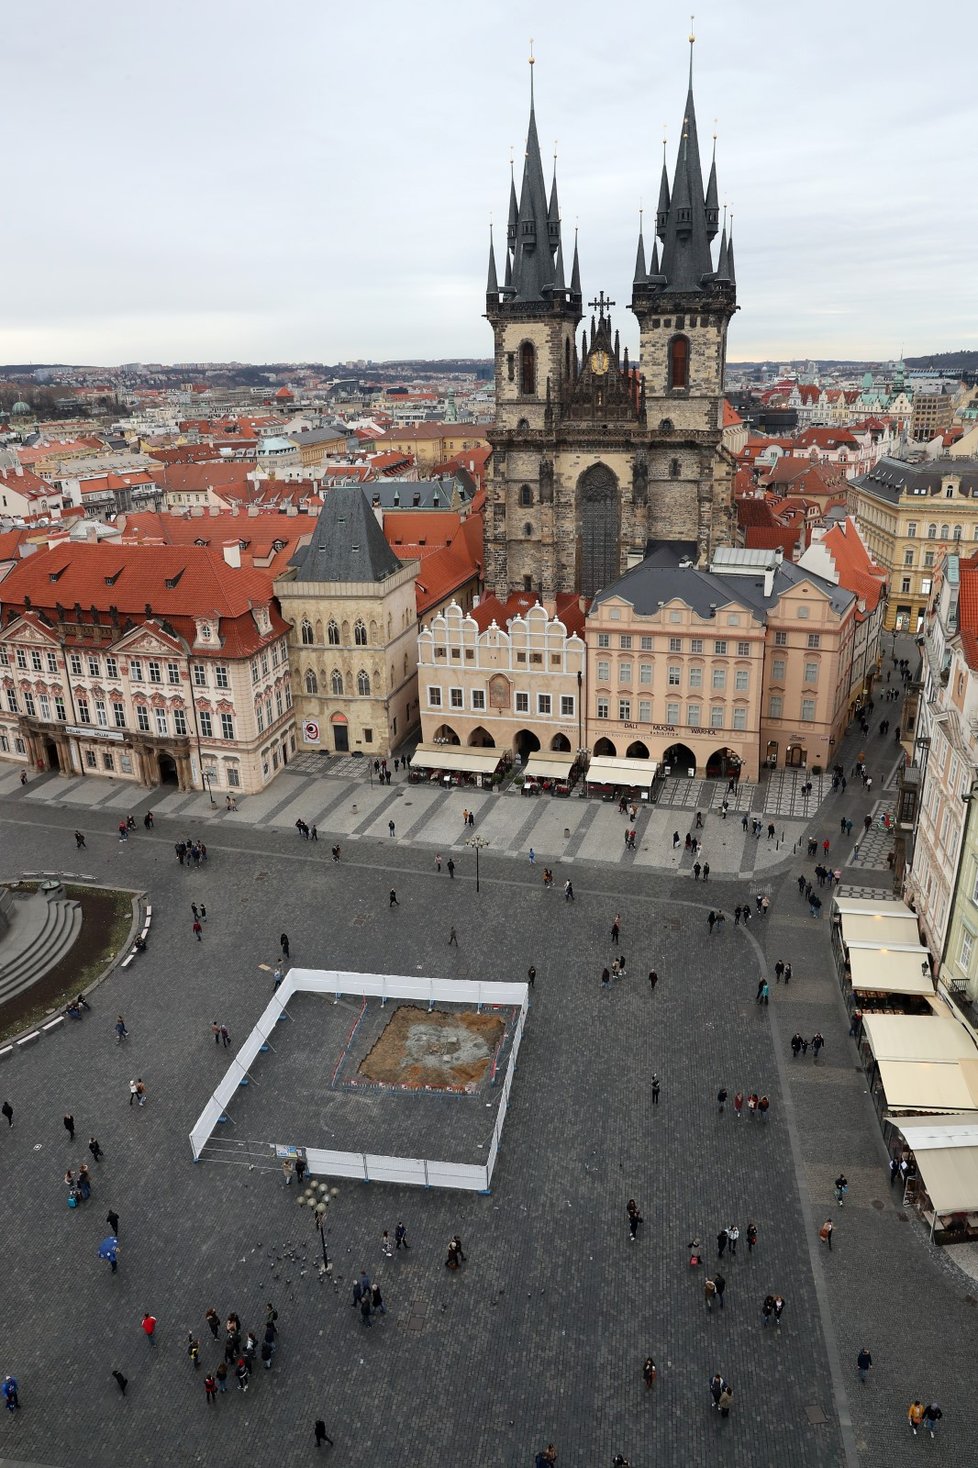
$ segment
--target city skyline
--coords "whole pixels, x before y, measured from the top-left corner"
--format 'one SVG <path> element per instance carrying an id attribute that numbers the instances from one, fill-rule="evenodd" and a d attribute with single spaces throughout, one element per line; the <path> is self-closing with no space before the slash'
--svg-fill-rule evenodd
<path id="1" fill-rule="evenodd" d="M 12 115 L 32 118 L 21 146 L 7 149 L 6 303 L 0 321 L 0 362 L 326 361 L 490 356 L 492 335 L 482 317 L 490 215 L 496 222 L 497 254 L 504 241 L 511 147 L 519 176 L 529 103 L 529 32 L 534 36 L 537 119 L 545 158 L 556 150 L 565 239 L 578 223 L 585 300 L 602 288 L 616 301 L 615 322 L 634 351 L 638 329 L 628 310 L 641 200 L 649 241 L 666 125 L 670 173 L 681 133 L 687 82 L 689 14 L 671 3 L 652 16 L 615 2 L 597 33 L 583 7 L 502 5 L 489 14 L 460 13 L 435 0 L 425 5 L 425 24 L 382 0 L 373 28 L 310 8 L 290 14 L 290 31 L 271 37 L 257 4 L 212 4 L 184 32 L 177 24 L 148 35 L 141 16 L 111 0 L 79 13 L 56 0 L 40 25 L 37 12 L 15 12 L 7 20 L 7 92 Z M 833 357 L 876 360 L 975 345 L 978 335 L 970 240 L 978 208 L 965 188 L 972 104 L 965 66 L 978 25 L 972 12 L 959 11 L 952 43 L 904 0 L 889 9 L 885 23 L 833 0 L 804 22 L 765 1 L 701 8 L 694 21 L 697 122 L 706 156 L 717 116 L 720 197 L 733 208 L 741 311 L 731 327 L 730 359 Z M 909 286 L 918 272 L 940 290 L 940 300 Z"/>

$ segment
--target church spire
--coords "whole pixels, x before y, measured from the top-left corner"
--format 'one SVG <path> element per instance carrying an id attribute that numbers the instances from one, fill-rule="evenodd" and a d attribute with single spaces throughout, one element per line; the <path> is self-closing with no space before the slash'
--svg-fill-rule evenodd
<path id="1" fill-rule="evenodd" d="M 643 230 L 643 212 L 640 208 L 640 224 L 633 284 L 643 283 L 647 275 L 645 250 Z"/>
<path id="2" fill-rule="evenodd" d="M 581 297 L 581 281 L 578 248 L 578 231 L 575 226 L 574 252 L 573 257 L 571 279 L 571 291 L 576 297 Z"/>
<path id="3" fill-rule="evenodd" d="M 656 233 L 660 239 L 664 240 L 670 206 L 670 195 L 666 159 L 666 152 L 667 140 L 663 137 L 663 159 L 656 219 Z"/>
<path id="4" fill-rule="evenodd" d="M 717 233 L 719 214 L 717 178 L 716 171 L 716 131 L 713 135 L 713 151 L 709 179 L 706 194 L 705 202 L 707 233 L 708 239 L 712 240 Z"/>
<path id="5" fill-rule="evenodd" d="M 494 250 L 493 227 L 490 223 L 490 245 L 487 284 L 487 297 L 498 298 L 499 293 L 497 271 Z"/>
<path id="6" fill-rule="evenodd" d="M 730 218 L 730 223 L 728 237 L 727 266 L 727 271 L 730 282 L 735 286 L 736 280 L 734 258 L 733 235 L 733 214 L 731 211 Z"/>
<path id="7" fill-rule="evenodd" d="M 513 251 L 512 280 L 516 301 L 529 302 L 543 300 L 545 291 L 553 287 L 555 277 L 554 258 L 560 242 L 560 223 L 556 215 L 557 198 L 555 185 L 548 203 L 537 130 L 533 77 L 534 58 L 531 54 L 530 107 L 523 176 L 511 247 Z"/>
<path id="8" fill-rule="evenodd" d="M 690 34 L 690 77 L 680 141 L 665 228 L 658 231 L 663 241 L 662 270 L 670 289 L 677 291 L 696 291 L 701 288 L 704 278 L 712 275 L 713 269 L 709 242 L 716 230 L 708 228 L 708 203 L 704 194 L 692 81 L 692 54 L 695 37 Z"/>

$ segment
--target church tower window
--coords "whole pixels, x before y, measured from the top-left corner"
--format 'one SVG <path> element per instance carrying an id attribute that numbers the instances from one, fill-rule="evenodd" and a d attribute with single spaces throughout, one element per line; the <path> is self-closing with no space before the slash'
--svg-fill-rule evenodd
<path id="1" fill-rule="evenodd" d="M 522 395 L 533 396 L 536 392 L 536 352 L 531 342 L 524 342 L 520 349 L 520 391 Z"/>
<path id="2" fill-rule="evenodd" d="M 532 506 L 533 502 L 533 494 L 531 486 L 527 484 L 523 484 L 520 489 L 520 506 Z"/>
<path id="3" fill-rule="evenodd" d="M 669 388 L 688 388 L 689 346 L 689 340 L 684 336 L 677 336 L 672 338 L 669 345 Z"/>

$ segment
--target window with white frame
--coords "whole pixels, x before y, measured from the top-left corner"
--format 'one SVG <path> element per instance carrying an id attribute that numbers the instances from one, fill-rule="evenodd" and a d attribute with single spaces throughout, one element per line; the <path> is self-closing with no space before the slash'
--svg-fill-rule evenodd
<path id="1" fill-rule="evenodd" d="M 618 710 L 618 719 L 622 721 L 629 721 L 631 718 L 631 704 L 629 699 L 619 699 Z"/>
<path id="2" fill-rule="evenodd" d="M 196 662 L 193 666 L 193 681 L 195 686 L 200 687 L 207 686 L 207 666 Z"/>
<path id="3" fill-rule="evenodd" d="M 13 713 L 18 713 L 18 708 L 16 694 L 15 690 L 11 689 L 6 689 L 6 697 L 8 710 Z"/>
<path id="4" fill-rule="evenodd" d="M 701 726 L 702 714 L 702 706 L 698 703 L 690 703 L 687 708 L 687 721 L 690 726 L 695 727 Z"/>
<path id="5" fill-rule="evenodd" d="M 647 700 L 640 700 L 638 705 L 639 715 L 639 721 L 647 723 L 651 721 L 651 701 Z"/>
<path id="6" fill-rule="evenodd" d="M 99 727 L 108 727 L 108 723 L 107 708 L 104 700 L 96 698 L 95 702 L 96 722 Z"/>
<path id="7" fill-rule="evenodd" d="M 704 650 L 704 643 L 702 638 L 693 638 L 690 645 L 692 654 L 702 654 Z"/>
<path id="8" fill-rule="evenodd" d="M 87 659 L 88 674 L 92 677 L 99 678 L 101 671 L 100 661 L 98 656 L 90 654 Z"/>
<path id="9" fill-rule="evenodd" d="M 737 646 L 737 655 L 741 657 L 746 657 L 750 655 L 750 643 L 747 641 L 738 641 Z"/>
<path id="10" fill-rule="evenodd" d="M 173 661 L 167 661 L 167 680 L 169 684 L 178 685 L 180 681 L 180 667 L 178 663 Z"/>
<path id="11" fill-rule="evenodd" d="M 712 705 L 710 712 L 710 726 L 713 728 L 722 728 L 724 725 L 724 709 L 723 705 Z"/>
<path id="12" fill-rule="evenodd" d="M 727 642 L 724 640 L 719 640 L 714 642 L 714 655 L 726 655 L 727 651 Z"/>
<path id="13" fill-rule="evenodd" d="M 610 660 L 598 659 L 596 667 L 598 682 L 608 682 L 610 677 Z"/>
<path id="14" fill-rule="evenodd" d="M 733 716 L 733 729 L 742 731 L 747 729 L 747 708 L 742 705 L 734 707 Z"/>
<path id="15" fill-rule="evenodd" d="M 515 708 L 517 713 L 529 713 L 529 694 L 526 692 L 517 692 L 515 696 Z"/>
<path id="16" fill-rule="evenodd" d="M 619 645 L 622 650 L 630 650 L 632 646 L 632 638 L 630 634 L 620 634 Z"/>
<path id="17" fill-rule="evenodd" d="M 816 633 L 808 634 L 807 645 L 809 649 L 818 649 L 820 646 L 820 634 Z"/>
<path id="18" fill-rule="evenodd" d="M 802 604 L 797 607 L 796 611 L 796 615 L 798 619 L 806 620 L 810 618 L 810 609 L 808 605 Z"/>
<path id="19" fill-rule="evenodd" d="M 185 736 L 188 732 L 188 727 L 185 709 L 176 708 L 173 712 L 175 734 L 179 736 Z"/>
<path id="20" fill-rule="evenodd" d="M 629 662 L 620 662 L 618 667 L 619 681 L 620 684 L 630 684 L 632 680 L 632 664 Z"/>
<path id="21" fill-rule="evenodd" d="M 644 662 L 639 665 L 639 681 L 641 685 L 647 686 L 651 686 L 653 679 L 653 665 L 648 662 Z"/>
<path id="22" fill-rule="evenodd" d="M 30 653 L 31 665 L 32 669 L 38 672 L 42 670 L 42 664 L 40 651 L 36 649 L 32 649 Z"/>
<path id="23" fill-rule="evenodd" d="M 163 737 L 167 736 L 169 732 L 167 713 L 166 709 L 157 708 L 154 711 L 155 722 L 157 735 Z"/>
<path id="24" fill-rule="evenodd" d="M 149 682 L 157 684 L 162 683 L 162 667 L 160 661 L 155 659 L 150 659 L 148 663 Z"/>
<path id="25" fill-rule="evenodd" d="M 442 687 L 432 686 L 428 690 L 428 702 L 430 707 L 438 708 L 442 707 Z"/>
<path id="26" fill-rule="evenodd" d="M 968 928 L 962 930 L 962 935 L 958 962 L 959 966 L 963 971 L 968 971 L 970 967 L 974 950 L 975 936 Z"/>
<path id="27" fill-rule="evenodd" d="M 781 719 L 783 715 L 783 696 L 779 694 L 771 694 L 769 700 L 769 717 L 773 719 Z"/>
<path id="28" fill-rule="evenodd" d="M 726 686 L 726 669 L 722 667 L 714 667 L 712 670 L 711 685 L 714 690 L 724 690 Z"/>
<path id="29" fill-rule="evenodd" d="M 229 671 L 227 665 L 217 664 L 214 669 L 215 673 L 215 683 L 216 687 L 225 689 L 229 687 Z"/>
<path id="30" fill-rule="evenodd" d="M 233 716 L 228 713 L 221 713 L 221 719 L 222 737 L 229 740 L 233 740 L 235 736 L 234 733 Z"/>
<path id="31" fill-rule="evenodd" d="M 788 640 L 787 632 L 783 630 L 777 630 L 775 633 L 775 645 L 780 647 L 787 646 Z"/>
<path id="32" fill-rule="evenodd" d="M 689 667 L 688 680 L 689 687 L 697 689 L 702 688 L 703 684 L 703 668 L 699 666 L 693 666 Z"/>
<path id="33" fill-rule="evenodd" d="M 472 708 L 480 711 L 485 710 L 486 704 L 486 696 L 484 690 L 473 690 L 471 694 Z"/>
<path id="34" fill-rule="evenodd" d="M 803 699 L 801 705 L 801 718 L 802 722 L 811 722 L 815 720 L 816 702 L 814 699 Z"/>
<path id="35" fill-rule="evenodd" d="M 125 706 L 123 702 L 117 700 L 113 700 L 112 705 L 114 725 L 118 728 L 126 728 L 126 717 Z"/>
<path id="36" fill-rule="evenodd" d="M 653 638 L 649 635 L 643 635 L 640 639 L 640 649 L 643 651 L 653 651 Z"/>
<path id="37" fill-rule="evenodd" d="M 59 696 L 55 696 L 54 700 L 55 716 L 60 721 L 65 722 L 67 718 L 66 707 L 63 697 Z"/>
<path id="38" fill-rule="evenodd" d="M 69 656 L 70 672 L 75 675 L 81 675 L 82 671 L 82 663 L 80 655 L 76 652 L 72 652 Z M 22 655 L 21 649 L 17 649 L 18 662 L 18 666 L 22 666 L 19 660 Z"/>
<path id="39" fill-rule="evenodd" d="M 47 669 L 49 673 L 56 673 L 58 670 L 58 662 L 57 655 L 53 652 L 47 652 Z M 110 671 L 109 676 L 115 677 L 118 676 L 118 667 L 115 658 L 107 658 L 107 666 L 115 665 L 115 671 Z M 3 657 L 1 661 L 7 661 Z"/>
<path id="40" fill-rule="evenodd" d="M 610 635 L 607 633 L 599 633 L 597 637 L 597 644 L 599 648 L 606 649 L 610 647 Z"/>
<path id="41" fill-rule="evenodd" d="M 776 682 L 780 683 L 784 681 L 786 673 L 786 660 L 782 658 L 775 658 L 772 662 L 772 676 Z"/>
<path id="42" fill-rule="evenodd" d="M 450 689 L 450 707 L 454 709 L 462 709 L 464 706 L 463 689 L 454 687 Z"/>
<path id="43" fill-rule="evenodd" d="M 148 732 L 150 728 L 149 711 L 145 705 L 137 704 L 135 708 L 137 727 L 141 732 Z"/>
<path id="44" fill-rule="evenodd" d="M 79 696 L 77 702 L 79 718 L 79 722 L 86 725 L 91 724 L 91 716 L 90 707 L 87 700 L 84 696 Z M 25 705 L 29 696 L 25 694 Z M 27 712 L 32 712 L 29 706 Z"/>
<path id="45" fill-rule="evenodd" d="M 92 749 L 86 749 L 84 753 L 86 768 L 97 768 L 97 757 L 96 752 Z"/>
<path id="46" fill-rule="evenodd" d="M 596 715 L 599 720 L 607 720 L 609 717 L 609 703 L 607 698 L 598 698 L 596 706 Z"/>
<path id="47" fill-rule="evenodd" d="M 682 653 L 682 638 L 676 637 L 669 637 L 669 651 L 672 653 Z"/>
<path id="48" fill-rule="evenodd" d="M 806 661 L 804 665 L 804 683 L 812 685 L 817 684 L 819 667 L 818 662 L 814 661 Z"/>
<path id="49" fill-rule="evenodd" d="M 681 680 L 681 665 L 677 664 L 670 664 L 668 667 L 667 681 L 669 687 L 676 687 L 680 686 Z"/>
<path id="50" fill-rule="evenodd" d="M 746 691 L 749 686 L 749 670 L 743 669 L 737 669 L 735 673 L 735 687 L 736 691 Z"/>
<path id="51" fill-rule="evenodd" d="M 679 723 L 680 719 L 680 705 L 676 702 L 668 702 L 666 705 L 666 723 L 670 725 L 675 725 Z"/>
<path id="52" fill-rule="evenodd" d="M 213 737 L 213 724 L 211 712 L 201 710 L 198 715 L 199 726 L 201 735 L 208 738 Z"/>
<path id="53" fill-rule="evenodd" d="M 576 701 L 574 696 L 562 695 L 560 699 L 560 713 L 562 718 L 572 718 L 575 713 L 575 707 Z"/>

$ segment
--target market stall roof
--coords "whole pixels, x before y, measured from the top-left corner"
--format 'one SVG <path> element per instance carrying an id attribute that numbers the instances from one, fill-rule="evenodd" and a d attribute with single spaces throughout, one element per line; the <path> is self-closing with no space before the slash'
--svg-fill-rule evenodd
<path id="1" fill-rule="evenodd" d="M 501 751 L 494 749 L 481 749 L 450 745 L 420 744 L 411 759 L 411 767 L 423 769 L 441 769 L 473 774 L 492 773 L 496 770 L 502 757 Z"/>
<path id="2" fill-rule="evenodd" d="M 538 752 L 531 755 L 525 769 L 526 778 L 567 780 L 577 757 L 571 753 L 551 752 Z"/>
<path id="3" fill-rule="evenodd" d="M 863 1017 L 864 1031 L 877 1061 L 954 1063 L 960 1060 L 971 1061 L 978 1067 L 978 1047 L 968 1029 L 961 1022 L 949 1017 L 869 1014 Z"/>
<path id="4" fill-rule="evenodd" d="M 928 952 L 918 946 L 904 949 L 849 947 L 849 958 L 852 986 L 854 990 L 921 995 L 933 995 L 934 987 L 929 968 L 924 973 L 923 965 L 928 962 Z"/>
<path id="5" fill-rule="evenodd" d="M 635 758 L 602 756 L 592 758 L 586 774 L 587 783 L 626 786 L 636 785 L 650 786 L 655 776 L 657 765 L 655 761 Z"/>
<path id="6" fill-rule="evenodd" d="M 916 917 L 909 911 L 905 914 L 843 914 L 841 922 L 842 939 L 848 948 L 854 945 L 870 947 L 919 947 L 919 933 Z"/>
<path id="7" fill-rule="evenodd" d="M 978 1111 L 978 1061 L 932 1062 L 883 1060 L 878 1065 L 888 1108 L 899 1110 L 942 1112 Z"/>

